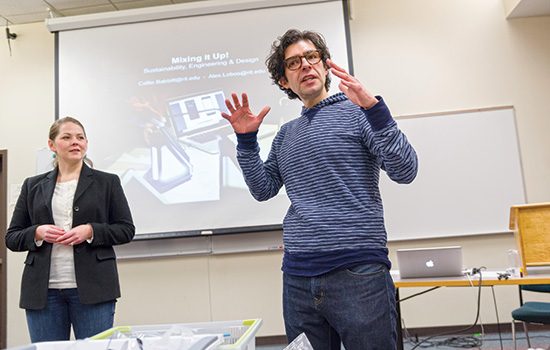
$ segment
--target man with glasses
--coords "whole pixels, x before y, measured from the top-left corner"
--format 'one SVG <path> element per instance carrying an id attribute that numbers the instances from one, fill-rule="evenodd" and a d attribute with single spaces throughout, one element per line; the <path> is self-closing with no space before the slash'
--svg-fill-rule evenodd
<path id="1" fill-rule="evenodd" d="M 391 264 L 388 258 L 382 203 L 378 185 L 380 169 L 384 170 L 392 180 L 401 183 L 410 183 L 417 174 L 417 155 L 393 119 L 383 99 L 368 92 L 359 81 L 329 59 L 330 54 L 321 34 L 309 31 L 289 30 L 274 42 L 266 62 L 273 82 L 292 99 L 299 98 L 303 104 L 301 116 L 284 124 L 274 139 L 266 162 L 261 161 L 256 135 L 262 121 L 271 108 L 266 107 L 256 116 L 250 111 L 247 94 L 242 94 L 242 102 L 235 93 L 226 103 L 230 114 L 222 114 L 231 124 L 238 136 L 237 157 L 250 191 L 256 200 L 265 201 L 275 196 L 283 185 L 291 203 L 283 223 L 284 256 L 283 261 L 283 309 L 287 338 L 289 342 L 304 331 L 315 350 L 339 350 L 341 341 L 347 350 L 396 349 L 396 325 L 395 290 L 389 271 Z M 340 80 L 339 87 L 342 92 L 330 96 L 328 92 L 331 80 L 329 69 Z"/>

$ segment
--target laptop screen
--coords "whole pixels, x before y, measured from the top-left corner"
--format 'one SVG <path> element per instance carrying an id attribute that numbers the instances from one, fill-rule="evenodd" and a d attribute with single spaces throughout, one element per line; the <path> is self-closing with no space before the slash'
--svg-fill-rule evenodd
<path id="1" fill-rule="evenodd" d="M 221 112 L 228 112 L 223 91 L 217 91 L 215 92 L 207 93 L 188 96 L 180 97 L 167 101 L 167 109 L 171 124 L 175 132 L 177 137 L 185 135 L 214 126 L 217 126 L 224 121 Z"/>

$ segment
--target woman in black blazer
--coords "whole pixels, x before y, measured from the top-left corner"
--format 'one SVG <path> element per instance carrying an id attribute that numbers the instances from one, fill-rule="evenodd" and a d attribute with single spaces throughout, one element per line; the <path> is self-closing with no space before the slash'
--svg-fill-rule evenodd
<path id="1" fill-rule="evenodd" d="M 86 154 L 88 143 L 83 125 L 75 118 L 68 117 L 57 120 L 51 127 L 48 144 L 54 155 L 55 170 L 47 173 L 28 178 L 24 182 L 6 236 L 6 246 L 13 251 L 28 251 L 22 278 L 20 307 L 26 309 L 27 321 L 32 342 L 70 339 L 71 325 L 76 339 L 89 337 L 112 327 L 113 323 L 116 299 L 120 297 L 120 290 L 115 253 L 112 246 L 130 242 L 134 236 L 135 230 L 130 210 L 118 176 L 92 169 Z"/>

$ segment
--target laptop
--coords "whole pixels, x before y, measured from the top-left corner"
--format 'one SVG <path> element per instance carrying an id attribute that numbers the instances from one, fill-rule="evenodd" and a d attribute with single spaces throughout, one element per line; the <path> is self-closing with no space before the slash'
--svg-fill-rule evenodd
<path id="1" fill-rule="evenodd" d="M 400 278 L 406 278 L 440 277 L 461 276 L 463 267 L 462 260 L 462 246 L 452 246 L 450 247 L 435 247 L 431 248 L 401 249 L 397 250 L 397 260 L 399 268 Z"/>
<path id="2" fill-rule="evenodd" d="M 233 130 L 229 123 L 221 115 L 222 112 L 228 112 L 225 102 L 225 97 L 223 91 L 214 91 L 200 94 L 178 97 L 167 100 L 167 110 L 170 123 L 177 138 L 183 143 L 213 154 L 219 153 L 219 139 L 224 136 L 233 135 Z"/>

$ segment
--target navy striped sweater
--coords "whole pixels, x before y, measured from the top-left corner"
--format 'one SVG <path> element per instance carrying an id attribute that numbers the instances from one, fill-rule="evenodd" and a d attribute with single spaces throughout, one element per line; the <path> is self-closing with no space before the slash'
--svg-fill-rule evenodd
<path id="1" fill-rule="evenodd" d="M 270 152 L 265 162 L 261 160 L 255 133 L 238 134 L 237 157 L 246 182 L 253 197 L 260 202 L 275 197 L 283 185 L 291 203 L 283 222 L 283 239 L 284 247 L 283 272 L 304 276 L 314 276 L 339 268 L 369 262 L 381 262 L 390 267 L 386 245 L 387 239 L 379 186 L 380 169 L 385 170 L 388 176 L 397 183 L 409 183 L 415 178 L 417 171 L 417 156 L 406 137 L 398 128 L 382 98 L 376 105 L 366 110 L 354 104 L 342 93 L 337 93 L 309 109 L 303 106 L 301 116 L 282 125 L 272 144 Z"/>

